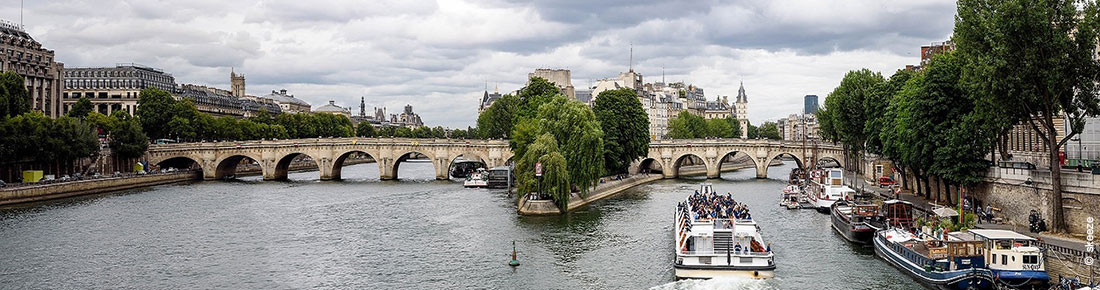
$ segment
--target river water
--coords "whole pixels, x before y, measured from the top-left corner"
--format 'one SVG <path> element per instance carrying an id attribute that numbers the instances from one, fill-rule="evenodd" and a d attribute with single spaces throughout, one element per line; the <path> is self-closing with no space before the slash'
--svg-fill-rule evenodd
<path id="1" fill-rule="evenodd" d="M 316 172 L 294 173 L 287 182 L 266 182 L 254 177 L 228 182 L 205 182 L 165 186 L 0 210 L 0 289 L 212 289 L 289 289 L 312 288 L 345 289 L 464 289 L 468 288 L 523 289 L 922 289 L 913 280 L 875 257 L 872 249 L 850 246 L 829 228 L 828 216 L 812 211 L 789 211 L 776 206 L 790 165 L 770 169 L 770 179 L 755 179 L 754 169 L 724 173 L 721 180 L 710 180 L 718 192 L 732 192 L 737 200 L 748 203 L 777 256 L 776 279 L 765 281 L 729 280 L 673 281 L 672 217 L 675 205 L 696 188 L 701 179 L 664 180 L 632 188 L 628 192 L 561 217 L 518 217 L 511 197 L 501 190 L 465 189 L 457 182 L 434 180 L 431 164 L 410 162 L 400 166 L 402 181 L 379 181 L 376 164 L 351 165 L 343 170 L 344 181 L 318 181 Z M 522 265 L 514 269 L 506 265 L 515 240 Z"/>

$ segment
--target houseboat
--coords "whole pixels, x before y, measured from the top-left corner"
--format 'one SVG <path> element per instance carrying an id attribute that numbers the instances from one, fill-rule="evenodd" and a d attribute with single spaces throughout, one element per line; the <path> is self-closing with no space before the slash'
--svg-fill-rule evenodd
<path id="1" fill-rule="evenodd" d="M 831 207 L 831 214 L 832 226 L 835 231 L 845 238 L 848 242 L 865 245 L 870 244 L 876 228 L 872 223 L 876 222 L 880 218 L 878 212 L 878 206 L 871 204 L 850 202 L 845 200 L 835 201 Z"/>
<path id="2" fill-rule="evenodd" d="M 703 183 L 697 191 L 689 196 L 677 206 L 673 230 L 676 256 L 673 264 L 676 279 L 706 279 L 720 277 L 746 277 L 756 279 L 773 278 L 775 269 L 774 255 L 769 246 L 762 238 L 758 224 L 754 222 L 746 206 L 734 201 L 731 194 L 716 194 L 709 184 Z"/>
<path id="3" fill-rule="evenodd" d="M 511 188 L 514 184 L 515 177 L 511 166 L 501 166 L 499 167 L 495 167 L 488 170 L 487 186 L 490 188 Z"/>
<path id="4" fill-rule="evenodd" d="M 843 185 L 843 170 L 839 168 L 833 168 L 831 169 L 825 169 L 814 173 L 805 191 L 805 195 L 808 200 L 819 212 L 828 213 L 833 203 L 839 200 L 849 200 L 855 195 L 855 191 L 847 186 Z"/>
<path id="5" fill-rule="evenodd" d="M 923 234 L 919 237 L 904 229 L 896 228 L 889 228 L 874 233 L 873 241 L 876 254 L 892 265 L 926 286 L 938 289 L 994 289 L 994 273 L 987 267 L 986 260 L 987 251 L 983 242 L 978 240 L 947 237 L 935 237 Z"/>
<path id="6" fill-rule="evenodd" d="M 974 229 L 964 232 L 951 234 L 959 239 L 973 239 L 984 243 L 986 250 L 986 259 L 988 267 L 993 273 L 995 280 L 998 284 L 1016 289 L 1048 289 L 1050 277 L 1045 269 L 1045 259 L 1038 240 L 1033 238 L 1013 231 L 984 229 Z"/>

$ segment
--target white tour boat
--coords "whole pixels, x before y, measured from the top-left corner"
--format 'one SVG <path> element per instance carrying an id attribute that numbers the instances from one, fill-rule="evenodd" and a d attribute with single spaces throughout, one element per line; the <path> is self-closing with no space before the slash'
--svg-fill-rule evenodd
<path id="1" fill-rule="evenodd" d="M 729 194 L 722 195 L 714 193 L 710 184 L 704 183 L 698 191 L 679 204 L 675 216 L 674 236 L 676 251 L 676 258 L 674 262 L 675 275 L 677 279 L 695 278 L 704 279 L 719 277 L 745 277 L 757 279 L 773 278 L 775 268 L 774 255 L 769 246 L 762 238 L 760 228 L 753 220 L 747 208 L 742 204 L 737 204 Z"/>
<path id="2" fill-rule="evenodd" d="M 839 200 L 848 200 L 854 196 L 855 191 L 847 186 L 843 185 L 843 170 L 838 168 L 833 168 L 814 172 L 810 185 L 806 188 L 805 195 L 808 200 L 819 212 L 828 213 L 835 202 Z"/>
<path id="3" fill-rule="evenodd" d="M 488 174 L 484 168 L 478 168 L 477 170 L 469 175 L 464 183 L 464 187 L 488 187 Z"/>

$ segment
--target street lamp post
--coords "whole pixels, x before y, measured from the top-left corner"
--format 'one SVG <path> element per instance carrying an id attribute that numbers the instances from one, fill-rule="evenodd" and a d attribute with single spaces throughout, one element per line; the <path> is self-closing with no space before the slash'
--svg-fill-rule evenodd
<path id="1" fill-rule="evenodd" d="M 1073 141 L 1077 141 L 1079 146 L 1078 147 L 1078 153 L 1077 160 L 1075 161 L 1078 172 L 1081 172 L 1081 164 L 1084 159 L 1083 156 L 1082 147 L 1083 147 L 1081 138 L 1080 137 L 1076 137 L 1070 140 Z"/>

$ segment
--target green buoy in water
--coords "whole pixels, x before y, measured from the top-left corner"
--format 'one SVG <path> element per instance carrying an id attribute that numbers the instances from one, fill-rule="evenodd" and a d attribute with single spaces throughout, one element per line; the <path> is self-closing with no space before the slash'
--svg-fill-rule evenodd
<path id="1" fill-rule="evenodd" d="M 513 241 L 513 251 L 512 253 L 510 262 L 508 264 L 513 267 L 521 265 L 517 259 L 517 253 L 515 243 L 515 241 Z"/>

